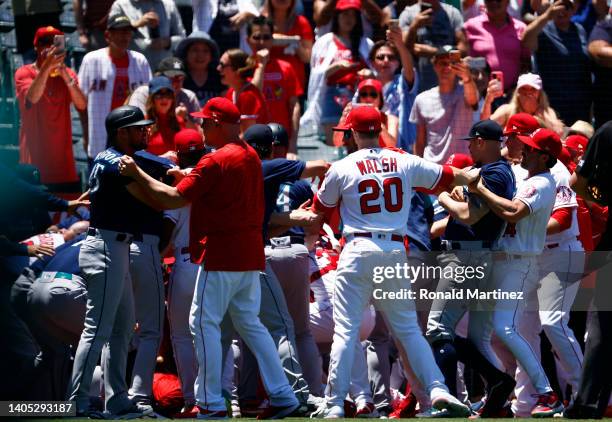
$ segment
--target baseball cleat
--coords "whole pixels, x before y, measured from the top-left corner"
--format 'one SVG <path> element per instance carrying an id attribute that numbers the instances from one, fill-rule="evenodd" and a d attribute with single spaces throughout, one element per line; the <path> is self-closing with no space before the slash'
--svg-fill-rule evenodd
<path id="1" fill-rule="evenodd" d="M 346 417 L 345 416 L 344 408 L 341 406 L 332 406 L 328 408 L 326 404 L 322 404 L 317 411 L 313 412 L 310 417 L 313 418 L 338 419 Z"/>
<path id="2" fill-rule="evenodd" d="M 447 409 L 439 410 L 436 409 L 432 407 L 428 409 L 415 415 L 416 418 L 448 418 L 450 417 L 450 413 Z"/>
<path id="3" fill-rule="evenodd" d="M 228 419 L 228 415 L 227 410 L 223 410 L 215 411 L 206 409 L 198 406 L 199 411 L 197 414 L 196 419 L 207 419 L 211 420 Z"/>
<path id="4" fill-rule="evenodd" d="M 553 417 L 555 413 L 563 412 L 564 408 L 563 403 L 559 399 L 555 392 L 552 391 L 544 394 L 537 395 L 538 399 L 535 406 L 531 412 L 531 416 L 535 418 L 544 418 Z"/>
<path id="5" fill-rule="evenodd" d="M 488 390 L 487 397 L 483 404 L 476 412 L 480 417 L 487 418 L 495 418 L 504 417 L 503 415 L 508 414 L 505 408 L 508 398 L 513 391 L 516 384 L 516 381 L 510 375 L 505 375 L 503 379 L 491 386 Z"/>
<path id="6" fill-rule="evenodd" d="M 357 410 L 355 416 L 357 418 L 378 418 L 380 417 L 379 413 L 373 403 L 367 402 L 366 402 L 361 405 L 357 407 Z"/>
<path id="7" fill-rule="evenodd" d="M 432 407 L 438 410 L 448 410 L 448 417 L 466 417 L 470 416 L 471 412 L 470 408 L 466 405 L 461 402 L 455 397 L 448 393 L 442 393 L 432 400 Z"/>
<path id="8" fill-rule="evenodd" d="M 416 413 L 416 407 L 417 401 L 415 396 L 411 393 L 404 397 L 389 416 L 390 419 L 394 419 L 409 418 L 414 417 Z"/>
<path id="9" fill-rule="evenodd" d="M 264 409 L 262 413 L 257 416 L 257 420 L 276 419 L 283 419 L 283 418 L 291 415 L 295 412 L 301 407 L 300 403 L 297 403 L 286 406 L 269 406 L 268 408 Z"/>

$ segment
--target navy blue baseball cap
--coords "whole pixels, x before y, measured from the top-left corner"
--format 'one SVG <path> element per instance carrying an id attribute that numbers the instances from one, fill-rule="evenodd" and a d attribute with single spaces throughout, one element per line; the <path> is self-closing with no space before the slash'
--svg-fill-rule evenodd
<path id="1" fill-rule="evenodd" d="M 287 132 L 283 126 L 277 123 L 268 123 L 267 126 L 272 130 L 273 140 L 274 145 L 284 146 L 288 146 L 289 142 L 289 138 Z"/>
<path id="2" fill-rule="evenodd" d="M 465 140 L 470 140 L 480 138 L 484 140 L 488 140 L 497 141 L 501 142 L 505 140 L 502 127 L 496 122 L 487 118 L 486 120 L 482 120 L 474 124 L 471 128 L 468 136 L 460 139 Z"/>
<path id="3" fill-rule="evenodd" d="M 248 128 L 244 133 L 244 140 L 253 147 L 271 147 L 274 142 L 274 135 L 272 129 L 268 125 L 262 124 L 255 124 Z"/>
<path id="4" fill-rule="evenodd" d="M 173 88 L 172 83 L 168 77 L 164 76 L 156 76 L 149 81 L 149 95 L 153 95 L 164 89 L 174 92 Z"/>

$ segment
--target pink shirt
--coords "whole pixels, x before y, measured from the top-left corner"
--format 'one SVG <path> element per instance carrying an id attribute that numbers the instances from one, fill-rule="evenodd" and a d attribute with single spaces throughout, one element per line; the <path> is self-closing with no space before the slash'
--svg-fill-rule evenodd
<path id="1" fill-rule="evenodd" d="M 529 50 L 521 46 L 520 39 L 526 28 L 526 24 L 509 16 L 510 21 L 500 29 L 491 24 L 487 12 L 466 21 L 464 25 L 465 32 L 470 46 L 470 56 L 476 56 L 485 57 L 493 71 L 502 71 L 504 75 L 504 89 L 507 90 L 515 86 L 520 72 L 521 58 L 528 58 L 530 54 Z"/>

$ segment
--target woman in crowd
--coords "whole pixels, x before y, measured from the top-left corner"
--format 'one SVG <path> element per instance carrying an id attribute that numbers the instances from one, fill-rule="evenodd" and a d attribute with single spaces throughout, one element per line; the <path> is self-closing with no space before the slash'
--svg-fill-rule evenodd
<path id="1" fill-rule="evenodd" d="M 146 116 L 155 122 L 151 127 L 151 131 L 149 141 L 146 150 L 151 153 L 157 155 L 162 155 L 175 150 L 174 140 L 174 136 L 177 132 L 186 127 L 194 128 L 195 126 L 189 119 L 187 115 L 187 109 L 184 105 L 177 107 L 176 102 L 175 93 L 171 80 L 164 76 L 157 76 L 149 81 L 149 95 L 146 104 Z"/>
<path id="2" fill-rule="evenodd" d="M 243 51 L 239 49 L 232 49 L 227 51 L 221 56 L 217 69 L 221 76 L 221 82 L 229 88 L 226 94 L 226 98 L 230 99 L 238 108 L 241 113 L 241 131 L 243 132 L 255 123 L 267 124 L 270 120 L 266 103 L 261 91 L 248 80 L 254 76 L 255 70 L 258 66 L 256 58 L 250 57 Z"/>
<path id="3" fill-rule="evenodd" d="M 185 39 L 181 41 L 177 47 L 176 54 L 185 64 L 187 71 L 187 75 L 184 82 L 183 87 L 192 91 L 195 93 L 201 106 L 205 104 L 208 99 L 219 96 L 224 89 L 221 83 L 219 74 L 216 69 L 216 64 L 219 57 L 219 50 L 217 44 L 206 32 L 197 31 L 192 33 Z"/>
<path id="4" fill-rule="evenodd" d="M 409 115 L 417 92 L 416 75 L 410 53 L 402 40 L 402 31 L 396 27 L 392 27 L 387 33 L 387 41 L 379 41 L 375 43 L 369 55 L 369 60 L 377 78 L 382 84 L 382 97 L 380 101 L 384 101 L 384 109 L 389 118 L 389 132 L 396 140 L 396 145 L 407 151 L 412 151 L 412 146 L 416 138 L 416 130 L 415 125 L 409 122 Z M 401 73 L 397 72 L 401 68 Z"/>
<path id="5" fill-rule="evenodd" d="M 309 104 L 300 122 L 300 126 L 305 134 L 318 134 L 320 125 L 324 126 L 327 144 L 332 146 L 332 127 L 337 124 L 344 108 L 352 99 L 358 79 L 358 73 L 367 66 L 368 55 L 373 42 L 363 35 L 359 2 L 352 0 L 338 0 L 332 22 L 332 31 L 320 37 L 314 44 L 311 62 L 311 72 L 308 91 Z"/>
<path id="6" fill-rule="evenodd" d="M 306 64 L 310 63 L 314 37 L 312 27 L 305 17 L 296 13 L 296 0 L 266 0 L 263 7 L 263 15 L 272 20 L 274 24 L 274 33 L 273 37 L 275 46 L 271 51 L 272 58 L 276 58 L 284 60 L 290 63 L 295 72 L 299 82 L 301 90 L 304 91 L 305 85 L 305 68 Z"/>
<path id="7" fill-rule="evenodd" d="M 564 126 L 563 122 L 559 120 L 555 111 L 550 106 L 546 95 L 542 88 L 542 82 L 540 76 L 536 74 L 529 73 L 520 75 L 517 83 L 517 87 L 510 102 L 501 106 L 491 115 L 491 119 L 496 121 L 504 128 L 509 117 L 517 113 L 524 112 L 530 114 L 540 121 L 543 126 L 556 132 L 560 135 L 563 135 Z"/>

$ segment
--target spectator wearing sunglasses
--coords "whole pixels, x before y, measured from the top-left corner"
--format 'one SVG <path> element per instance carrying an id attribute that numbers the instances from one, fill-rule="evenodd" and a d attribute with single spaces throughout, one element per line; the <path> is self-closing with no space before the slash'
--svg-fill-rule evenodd
<path id="1" fill-rule="evenodd" d="M 387 41 L 377 41 L 370 52 L 370 62 L 377 78 L 382 84 L 383 90 L 384 109 L 389 117 L 389 133 L 397 139 L 397 146 L 411 153 L 416 137 L 416 126 L 408 120 L 417 92 L 416 74 L 410 52 L 402 40 L 402 31 L 398 28 L 391 28 L 387 33 Z"/>
<path id="2" fill-rule="evenodd" d="M 151 153 L 157 155 L 162 155 L 175 150 L 174 138 L 175 134 L 185 127 L 194 128 L 195 126 L 186 118 L 187 110 L 185 107 L 176 108 L 176 98 L 172 83 L 166 76 L 156 76 L 149 83 L 149 95 L 146 105 L 146 118 L 154 122 L 150 130 L 150 136 L 146 150 Z"/>
<path id="3" fill-rule="evenodd" d="M 70 112 L 70 105 L 74 104 L 78 110 L 85 110 L 87 101 L 79 86 L 77 76 L 72 69 L 67 68 L 64 63 L 65 53 L 53 45 L 54 37 L 64 35 L 61 31 L 51 26 L 38 28 L 34 38 L 34 46 L 37 56 L 35 63 L 25 65 L 17 69 L 15 76 L 16 93 L 22 120 L 20 131 L 20 162 L 31 164 L 39 168 L 42 183 L 50 185 L 52 190 L 66 192 L 78 187 L 79 178 L 77 176 L 72 146 L 72 130 Z"/>
<path id="4" fill-rule="evenodd" d="M 261 60 L 258 66 L 263 66 L 263 81 L 260 87 L 269 112 L 270 122 L 281 124 L 286 129 L 289 136 L 288 153 L 295 159 L 297 152 L 297 136 L 301 111 L 298 99 L 303 94 L 297 76 L 290 63 L 279 59 L 270 57 L 268 53 L 272 50 L 273 22 L 263 16 L 254 18 L 247 26 L 248 42 L 250 48 Z"/>
<path id="5" fill-rule="evenodd" d="M 229 87 L 226 94 L 226 98 L 230 100 L 239 110 L 241 115 L 240 122 L 240 127 L 242 133 L 251 126 L 256 123 L 266 124 L 270 122 L 268 107 L 260 89 L 249 80 L 254 77 L 258 68 L 258 62 L 256 58 L 250 56 L 240 49 L 232 49 L 227 51 L 221 56 L 217 69 L 221 76 L 221 82 L 225 85 Z M 264 78 L 260 74 L 254 79 Z"/>

